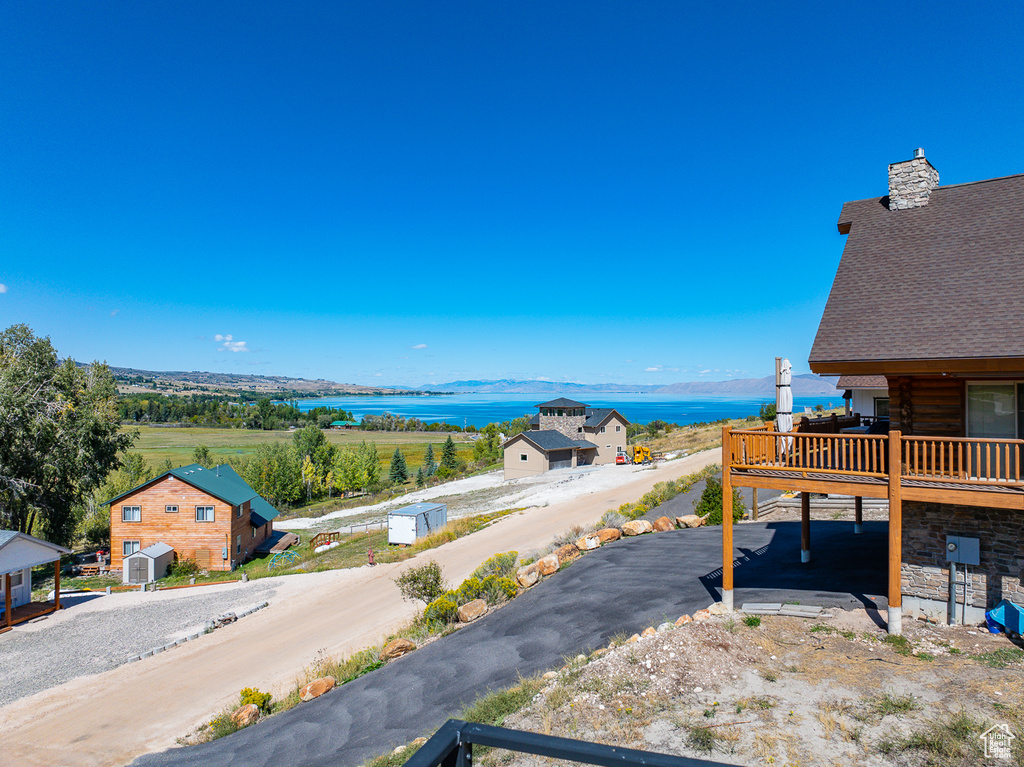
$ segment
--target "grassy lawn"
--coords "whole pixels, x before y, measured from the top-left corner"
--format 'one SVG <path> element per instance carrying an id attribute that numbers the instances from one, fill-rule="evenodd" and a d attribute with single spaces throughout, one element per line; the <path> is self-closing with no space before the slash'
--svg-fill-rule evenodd
<path id="1" fill-rule="evenodd" d="M 142 426 L 133 450 L 142 454 L 146 461 L 155 469 L 161 468 L 167 459 L 176 467 L 191 463 L 194 448 L 201 444 L 207 446 L 215 460 L 222 462 L 250 454 L 261 444 L 290 443 L 294 440 L 294 431 L 274 431 L 208 428 L 169 428 Z M 327 430 L 325 434 L 330 442 L 339 446 L 355 446 L 363 441 L 376 443 L 385 474 L 390 464 L 390 459 L 396 447 L 402 450 L 412 474 L 422 465 L 428 444 L 433 444 L 435 461 L 440 461 L 442 446 L 447 438 L 447 433 L 404 432 L 342 431 Z M 452 433 L 460 457 L 472 462 L 472 444 L 464 434 Z"/>

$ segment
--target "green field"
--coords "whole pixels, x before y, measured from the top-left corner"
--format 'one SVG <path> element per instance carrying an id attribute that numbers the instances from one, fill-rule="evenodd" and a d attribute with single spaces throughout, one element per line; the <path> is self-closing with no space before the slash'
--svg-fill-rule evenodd
<path id="1" fill-rule="evenodd" d="M 208 447 L 213 458 L 219 463 L 250 454 L 261 444 L 278 443 L 292 443 L 295 431 L 259 431 L 235 429 L 201 428 L 170 428 L 144 426 L 139 428 L 139 438 L 132 449 L 141 454 L 154 470 L 160 470 L 168 459 L 174 467 L 192 463 L 192 454 L 195 447 L 202 444 Z M 326 430 L 325 434 L 330 442 L 339 446 L 355 446 L 363 441 L 376 443 L 385 475 L 396 447 L 402 450 L 412 475 L 422 465 L 428 444 L 433 444 L 435 461 L 440 461 L 442 446 L 448 435 L 444 433 L 403 432 L 341 431 Z M 462 434 L 452 433 L 460 457 L 471 462 L 473 457 L 472 443 Z"/>

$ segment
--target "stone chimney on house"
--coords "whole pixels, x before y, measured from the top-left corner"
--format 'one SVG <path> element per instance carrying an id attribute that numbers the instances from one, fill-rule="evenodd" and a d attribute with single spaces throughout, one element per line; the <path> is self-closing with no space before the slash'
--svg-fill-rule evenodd
<path id="1" fill-rule="evenodd" d="M 913 159 L 901 162 L 890 164 L 888 169 L 889 189 L 889 210 L 898 210 L 921 207 L 928 204 L 931 192 L 939 185 L 939 173 L 925 157 L 924 150 L 919 148 L 915 150 Z"/>

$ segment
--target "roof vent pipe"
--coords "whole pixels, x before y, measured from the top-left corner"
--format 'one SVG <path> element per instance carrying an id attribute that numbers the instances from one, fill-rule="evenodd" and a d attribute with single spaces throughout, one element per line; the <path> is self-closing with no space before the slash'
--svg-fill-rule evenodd
<path id="1" fill-rule="evenodd" d="M 921 159 L 925 158 L 925 152 L 923 148 L 917 148 L 914 152 L 914 159 Z"/>

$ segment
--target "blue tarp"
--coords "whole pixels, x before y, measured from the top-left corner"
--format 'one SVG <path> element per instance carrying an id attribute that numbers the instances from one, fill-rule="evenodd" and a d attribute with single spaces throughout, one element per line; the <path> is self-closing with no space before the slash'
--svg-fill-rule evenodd
<path id="1" fill-rule="evenodd" d="M 996 607 L 986 613 L 986 622 L 991 633 L 1000 633 L 1004 631 L 1019 634 L 1024 633 L 1024 608 L 1008 600 L 1004 599 L 998 603 Z"/>

